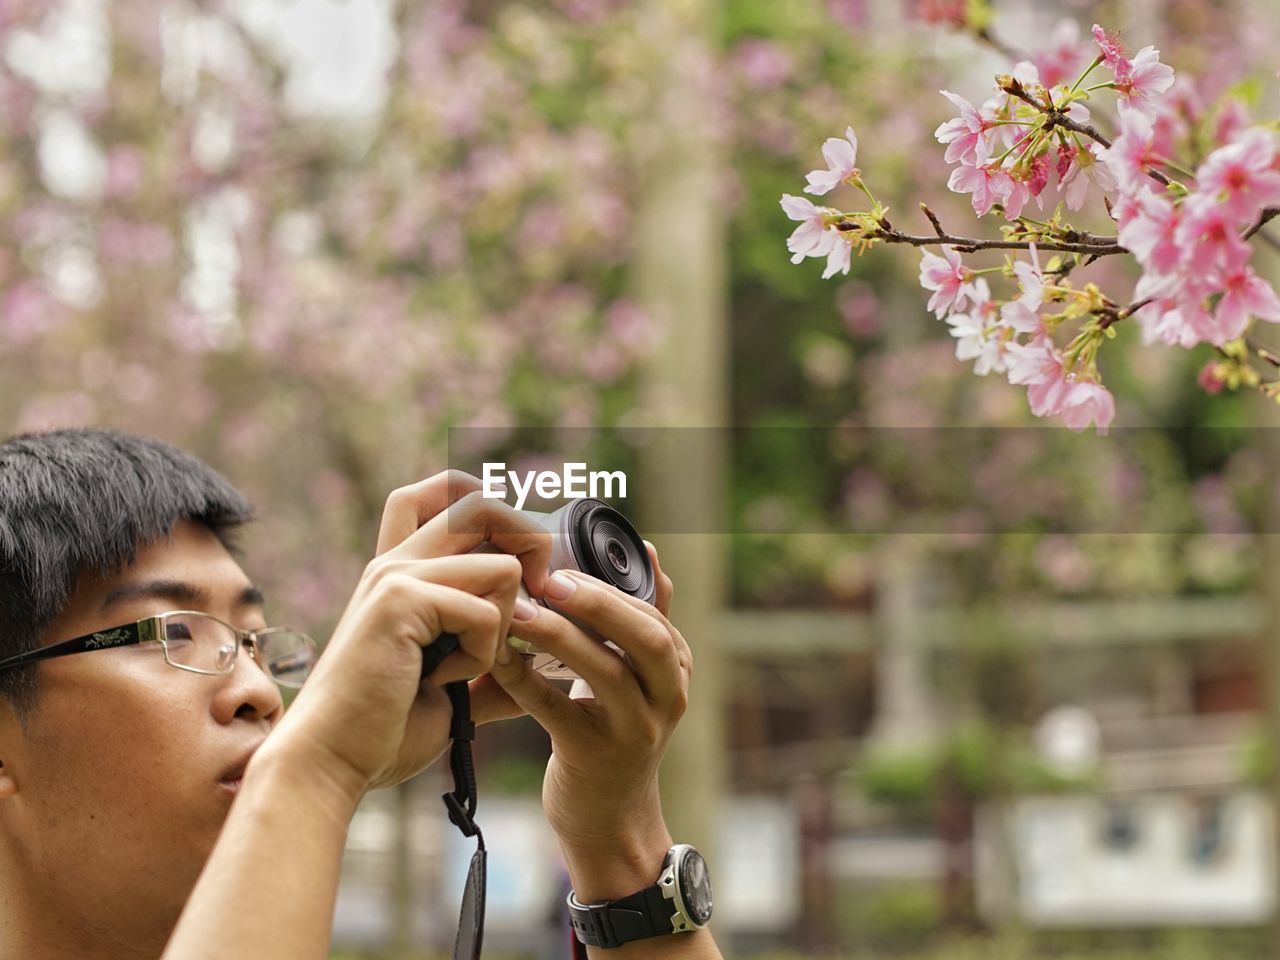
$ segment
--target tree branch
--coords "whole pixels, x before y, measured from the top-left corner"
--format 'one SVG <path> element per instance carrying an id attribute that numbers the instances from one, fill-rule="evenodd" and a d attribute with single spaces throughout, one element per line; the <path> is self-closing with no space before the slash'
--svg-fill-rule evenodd
<path id="1" fill-rule="evenodd" d="M 1003 249 L 1028 250 L 1033 243 L 1038 250 L 1081 253 L 1096 256 L 1128 253 L 1127 249 L 1119 245 L 1114 238 L 1097 238 L 1092 241 L 1065 242 L 1061 241 L 993 240 L 953 236 L 946 233 L 934 216 L 929 216 L 934 225 L 937 236 L 916 236 L 902 233 L 893 228 L 886 219 L 879 222 L 874 233 L 869 233 L 867 238 L 883 240 L 892 243 L 901 243 L 913 246 L 952 245 L 960 252 L 975 252 L 980 250 Z M 863 229 L 862 224 L 846 220 L 835 225 L 842 231 Z"/>
<path id="2" fill-rule="evenodd" d="M 1251 339 L 1246 339 L 1246 346 L 1253 351 L 1261 359 L 1280 369 L 1280 357 L 1278 357 L 1268 349 Z"/>
<path id="3" fill-rule="evenodd" d="M 1280 208 L 1266 208 L 1262 212 L 1259 218 L 1243 235 L 1243 240 L 1248 240 L 1260 231 L 1264 225 L 1276 217 L 1280 215 Z"/>
<path id="4" fill-rule="evenodd" d="M 936 234 L 940 237 L 944 237 L 945 233 L 936 214 L 924 202 L 920 202 L 920 207 L 932 224 Z"/>

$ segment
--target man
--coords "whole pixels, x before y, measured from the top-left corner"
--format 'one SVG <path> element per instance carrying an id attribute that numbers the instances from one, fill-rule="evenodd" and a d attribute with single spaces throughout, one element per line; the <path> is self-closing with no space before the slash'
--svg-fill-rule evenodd
<path id="1" fill-rule="evenodd" d="M 672 584 L 660 571 L 656 610 L 582 574 L 547 575 L 548 538 L 511 509 L 471 492 L 453 507 L 470 515 L 451 530 L 445 508 L 479 481 L 451 472 L 393 492 L 387 502 L 376 551 L 322 656 L 310 667 L 308 640 L 288 630 L 267 630 L 262 598 L 231 553 L 231 535 L 251 514 L 243 497 L 207 465 L 165 444 L 117 432 L 78 430 L 21 436 L 0 444 L 0 959 L 326 958 L 343 846 L 349 821 L 364 792 L 414 776 L 446 748 L 451 711 L 442 684 L 472 676 L 473 717 L 481 723 L 528 712 L 550 732 L 554 752 L 544 779 L 543 802 L 581 903 L 611 902 L 653 884 L 671 842 L 658 801 L 657 767 L 685 703 L 691 659 L 687 643 L 667 620 Z M 558 655 L 591 685 L 595 698 L 574 701 L 536 674 L 504 642 L 509 632 Z M 708 930 L 640 939 L 591 956 L 719 958 Z M 460 645 L 420 687 L 422 650 L 444 631 L 459 635 Z M 627 652 L 623 660 L 557 612 L 586 623 Z M 274 680 L 294 684 L 307 678 L 287 714 Z M 516 597 L 521 580 L 553 610 Z M 505 553 L 469 554 L 485 538 Z"/>

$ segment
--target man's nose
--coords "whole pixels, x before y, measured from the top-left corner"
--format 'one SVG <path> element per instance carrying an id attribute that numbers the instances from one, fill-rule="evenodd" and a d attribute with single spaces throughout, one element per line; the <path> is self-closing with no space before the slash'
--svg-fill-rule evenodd
<path id="1" fill-rule="evenodd" d="M 227 723 L 236 718 L 265 721 L 273 725 L 283 711 L 283 701 L 278 686 L 271 678 L 261 658 L 261 652 L 255 641 L 247 637 L 244 642 L 246 656 L 237 657 L 233 668 L 215 699 L 215 713 L 220 722 Z"/>

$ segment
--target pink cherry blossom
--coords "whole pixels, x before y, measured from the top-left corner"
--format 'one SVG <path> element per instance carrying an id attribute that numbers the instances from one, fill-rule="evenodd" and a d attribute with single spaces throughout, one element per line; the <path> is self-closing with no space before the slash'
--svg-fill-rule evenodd
<path id="1" fill-rule="evenodd" d="M 793 255 L 791 259 L 793 264 L 798 264 L 807 257 L 820 257 L 830 255 L 834 244 L 839 238 L 836 228 L 827 224 L 824 217 L 838 212 L 829 208 L 816 206 L 806 198 L 784 194 L 780 202 L 789 219 L 802 221 L 787 240 L 787 246 Z"/>
<path id="2" fill-rule="evenodd" d="M 827 257 L 827 263 L 821 279 L 829 279 L 837 273 L 848 275 L 851 265 L 852 245 L 837 233 L 837 238 Z"/>
<path id="3" fill-rule="evenodd" d="M 984 376 L 991 371 L 1004 372 L 1003 338 L 996 323 L 996 304 L 991 300 L 989 288 L 984 278 L 979 278 L 972 283 L 971 308 L 964 313 L 954 313 L 946 318 L 951 334 L 956 340 L 956 359 L 961 360 L 975 359 L 974 374 Z"/>
<path id="4" fill-rule="evenodd" d="M 1201 273 L 1217 269 L 1227 273 L 1235 272 L 1249 259 L 1251 251 L 1248 245 L 1240 236 L 1235 220 L 1214 197 L 1197 192 L 1188 197 L 1182 208 L 1182 217 L 1175 229 L 1175 242 L 1183 249 L 1183 257 Z"/>
<path id="5" fill-rule="evenodd" d="M 927 306 L 940 319 L 947 313 L 962 307 L 972 294 L 971 273 L 963 266 L 959 253 L 947 245 L 941 245 L 942 257 L 923 250 L 920 268 L 919 280 L 922 287 L 933 292 Z"/>
<path id="6" fill-rule="evenodd" d="M 1089 60 L 1087 49 L 1081 45 L 1080 30 L 1078 23 L 1070 18 L 1063 18 L 1056 26 L 1049 38 L 1049 45 L 1033 54 L 1033 58 L 1042 82 L 1049 87 L 1072 81 L 1083 71 Z"/>
<path id="7" fill-rule="evenodd" d="M 1213 314 L 1205 308 L 1201 288 L 1176 290 L 1173 295 L 1154 299 L 1133 314 L 1142 329 L 1144 343 L 1149 344 L 1158 341 L 1174 346 L 1189 348 L 1201 343 L 1219 343 L 1224 342 Z M 1141 300 L 1147 296 L 1140 283 L 1136 296 Z"/>
<path id="8" fill-rule="evenodd" d="M 1146 176 L 1147 169 L 1162 162 L 1164 158 L 1155 152 L 1153 145 L 1153 129 L 1151 121 L 1141 111 L 1131 110 L 1122 115 L 1119 134 L 1101 155 L 1122 190 L 1131 189 Z"/>
<path id="9" fill-rule="evenodd" d="M 814 170 L 806 175 L 807 184 L 805 192 L 817 195 L 824 195 L 841 183 L 858 174 L 856 159 L 858 143 L 854 130 L 851 126 L 846 129 L 845 138 L 828 138 L 822 149 L 823 156 L 829 167 L 825 170 Z"/>
<path id="10" fill-rule="evenodd" d="M 1059 156 L 1057 167 L 1059 191 L 1065 191 L 1068 210 L 1078 210 L 1083 207 L 1091 180 L 1104 193 L 1110 193 L 1116 190 L 1117 182 L 1109 168 L 1100 161 L 1104 149 L 1098 143 L 1090 143 L 1084 148 L 1058 146 Z"/>
<path id="11" fill-rule="evenodd" d="M 972 206 L 978 216 L 985 216 L 994 204 L 1007 198 L 1012 190 L 1012 181 L 1007 172 L 986 166 L 961 165 L 953 170 L 948 181 L 948 186 L 954 193 L 972 193 Z"/>
<path id="12" fill-rule="evenodd" d="M 1173 85 L 1175 77 L 1173 69 L 1159 60 L 1159 52 L 1151 46 L 1146 46 L 1132 60 L 1128 75 L 1123 79 L 1117 73 L 1116 90 L 1120 96 L 1118 107 L 1122 116 L 1131 110 L 1140 113 L 1149 119 L 1154 119 L 1158 108 L 1157 99 Z"/>
<path id="13" fill-rule="evenodd" d="M 1134 195 L 1135 203 L 1134 215 L 1126 220 L 1118 231 L 1119 242 L 1132 253 L 1150 274 L 1171 275 L 1182 265 L 1184 256 L 1183 248 L 1176 242 L 1175 233 L 1179 223 L 1179 212 L 1168 195 L 1158 195 L 1145 183 Z"/>
<path id="14" fill-rule="evenodd" d="M 1008 356 L 1008 379 L 1011 384 L 1027 386 L 1029 402 L 1032 414 L 1039 417 L 1055 415 L 1061 410 L 1072 384 L 1066 378 L 1062 357 L 1047 337 L 1039 337 L 1026 344 L 1011 342 L 1004 347 Z"/>
<path id="15" fill-rule="evenodd" d="M 1201 369 L 1197 377 L 1197 382 L 1204 391 L 1212 396 L 1221 392 L 1225 386 L 1225 382 L 1218 373 L 1219 361 L 1210 359 Z"/>
<path id="16" fill-rule="evenodd" d="M 1019 261 L 1014 263 L 1013 268 L 1022 292 L 1019 298 L 1004 305 L 1001 311 L 1001 321 L 1018 333 L 1038 334 L 1043 332 L 1043 324 L 1038 312 L 1044 300 L 1044 279 L 1035 244 L 1030 245 L 1031 262 Z"/>
<path id="17" fill-rule="evenodd" d="M 1029 176 L 1025 181 L 1030 195 L 1036 198 L 1041 207 L 1040 195 L 1047 184 L 1050 172 L 1050 165 L 1047 152 L 1036 157 L 1031 163 L 1029 169 Z"/>
<path id="18" fill-rule="evenodd" d="M 1032 194 L 1030 181 L 1021 179 L 1009 173 L 1004 180 L 993 180 L 993 188 L 998 189 L 1003 188 L 1004 192 L 999 199 L 1003 206 L 1005 219 L 1010 222 L 1020 216 L 1025 205 L 1030 201 Z"/>
<path id="19" fill-rule="evenodd" d="M 1180 145 L 1190 133 L 1190 125 L 1195 123 L 1203 108 L 1199 101 L 1199 95 L 1194 82 L 1179 74 L 1171 88 L 1160 98 L 1160 108 L 1154 115 L 1152 149 L 1161 156 L 1176 157 L 1180 151 Z"/>
<path id="20" fill-rule="evenodd" d="M 991 128 L 987 135 L 990 140 L 990 151 L 994 153 L 1000 153 L 1012 146 L 1015 142 L 1025 134 L 1026 127 L 1016 124 L 1002 124 Z M 978 109 L 982 116 L 988 118 L 995 118 L 1007 105 L 1007 94 L 1000 93 L 983 102 Z"/>
<path id="21" fill-rule="evenodd" d="M 1275 168 L 1276 152 L 1274 136 L 1263 128 L 1255 127 L 1247 130 L 1234 142 L 1213 151 L 1196 172 L 1199 190 L 1217 197 L 1229 216 L 1240 226 L 1251 225 L 1264 208 L 1280 203 L 1280 171 Z"/>
<path id="22" fill-rule="evenodd" d="M 995 128 L 994 117 L 989 113 L 981 112 L 967 100 L 943 89 L 941 93 L 960 109 L 960 116 L 942 124 L 935 130 L 935 137 L 940 143 L 948 144 L 944 159 L 948 164 L 959 160 L 971 166 L 975 166 L 986 161 L 989 155 L 989 148 L 985 136 L 989 129 Z"/>
<path id="23" fill-rule="evenodd" d="M 1097 435 L 1106 436 L 1115 414 L 1115 404 L 1113 395 L 1101 384 L 1087 380 L 1072 381 L 1063 401 L 1060 413 L 1068 428 L 1076 432 L 1081 432 L 1092 423 L 1096 425 Z"/>
<path id="24" fill-rule="evenodd" d="M 1221 110 L 1214 128 L 1214 138 L 1217 143 L 1229 143 L 1235 140 L 1245 129 L 1251 125 L 1251 120 L 1248 108 L 1241 100 L 1235 97 L 1228 97 Z"/>
<path id="25" fill-rule="evenodd" d="M 1247 265 L 1224 278 L 1224 293 L 1216 308 L 1215 317 L 1223 342 L 1237 338 L 1244 333 L 1251 315 L 1272 322 L 1280 322 L 1280 299 L 1271 286 Z"/>
<path id="26" fill-rule="evenodd" d="M 1037 66 L 1032 60 L 1021 60 L 1016 62 L 1010 71 L 1011 75 L 1025 87 L 1032 87 L 1042 84 Z"/>
<path id="27" fill-rule="evenodd" d="M 1104 61 L 1116 76 L 1117 80 L 1127 76 L 1131 67 L 1130 62 L 1124 53 L 1123 47 L 1117 35 L 1108 36 L 1100 25 L 1094 24 L 1092 28 L 1092 36 L 1099 47 Z"/>

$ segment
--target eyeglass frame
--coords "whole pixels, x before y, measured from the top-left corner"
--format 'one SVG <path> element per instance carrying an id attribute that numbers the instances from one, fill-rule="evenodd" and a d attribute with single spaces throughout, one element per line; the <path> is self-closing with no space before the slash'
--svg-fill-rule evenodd
<path id="1" fill-rule="evenodd" d="M 81 636 L 24 652 L 0 661 L 0 672 L 45 660 L 103 649 L 157 643 L 161 645 L 166 663 L 173 667 L 202 675 L 217 676 L 229 675 L 235 668 L 241 646 L 248 644 L 253 659 L 272 681 L 282 686 L 299 689 L 305 681 L 294 683 L 277 678 L 263 662 L 258 637 L 275 632 L 286 632 L 304 637 L 314 651 L 317 647 L 315 640 L 304 632 L 284 627 L 270 627 L 259 630 L 245 630 L 204 611 L 188 610 L 171 610 L 128 623 L 106 628 Z M 177 615 L 195 615 L 210 619 L 232 631 L 238 640 L 229 668 L 223 671 L 208 670 L 177 663 L 170 659 L 167 641 L 162 635 L 162 619 Z"/>

